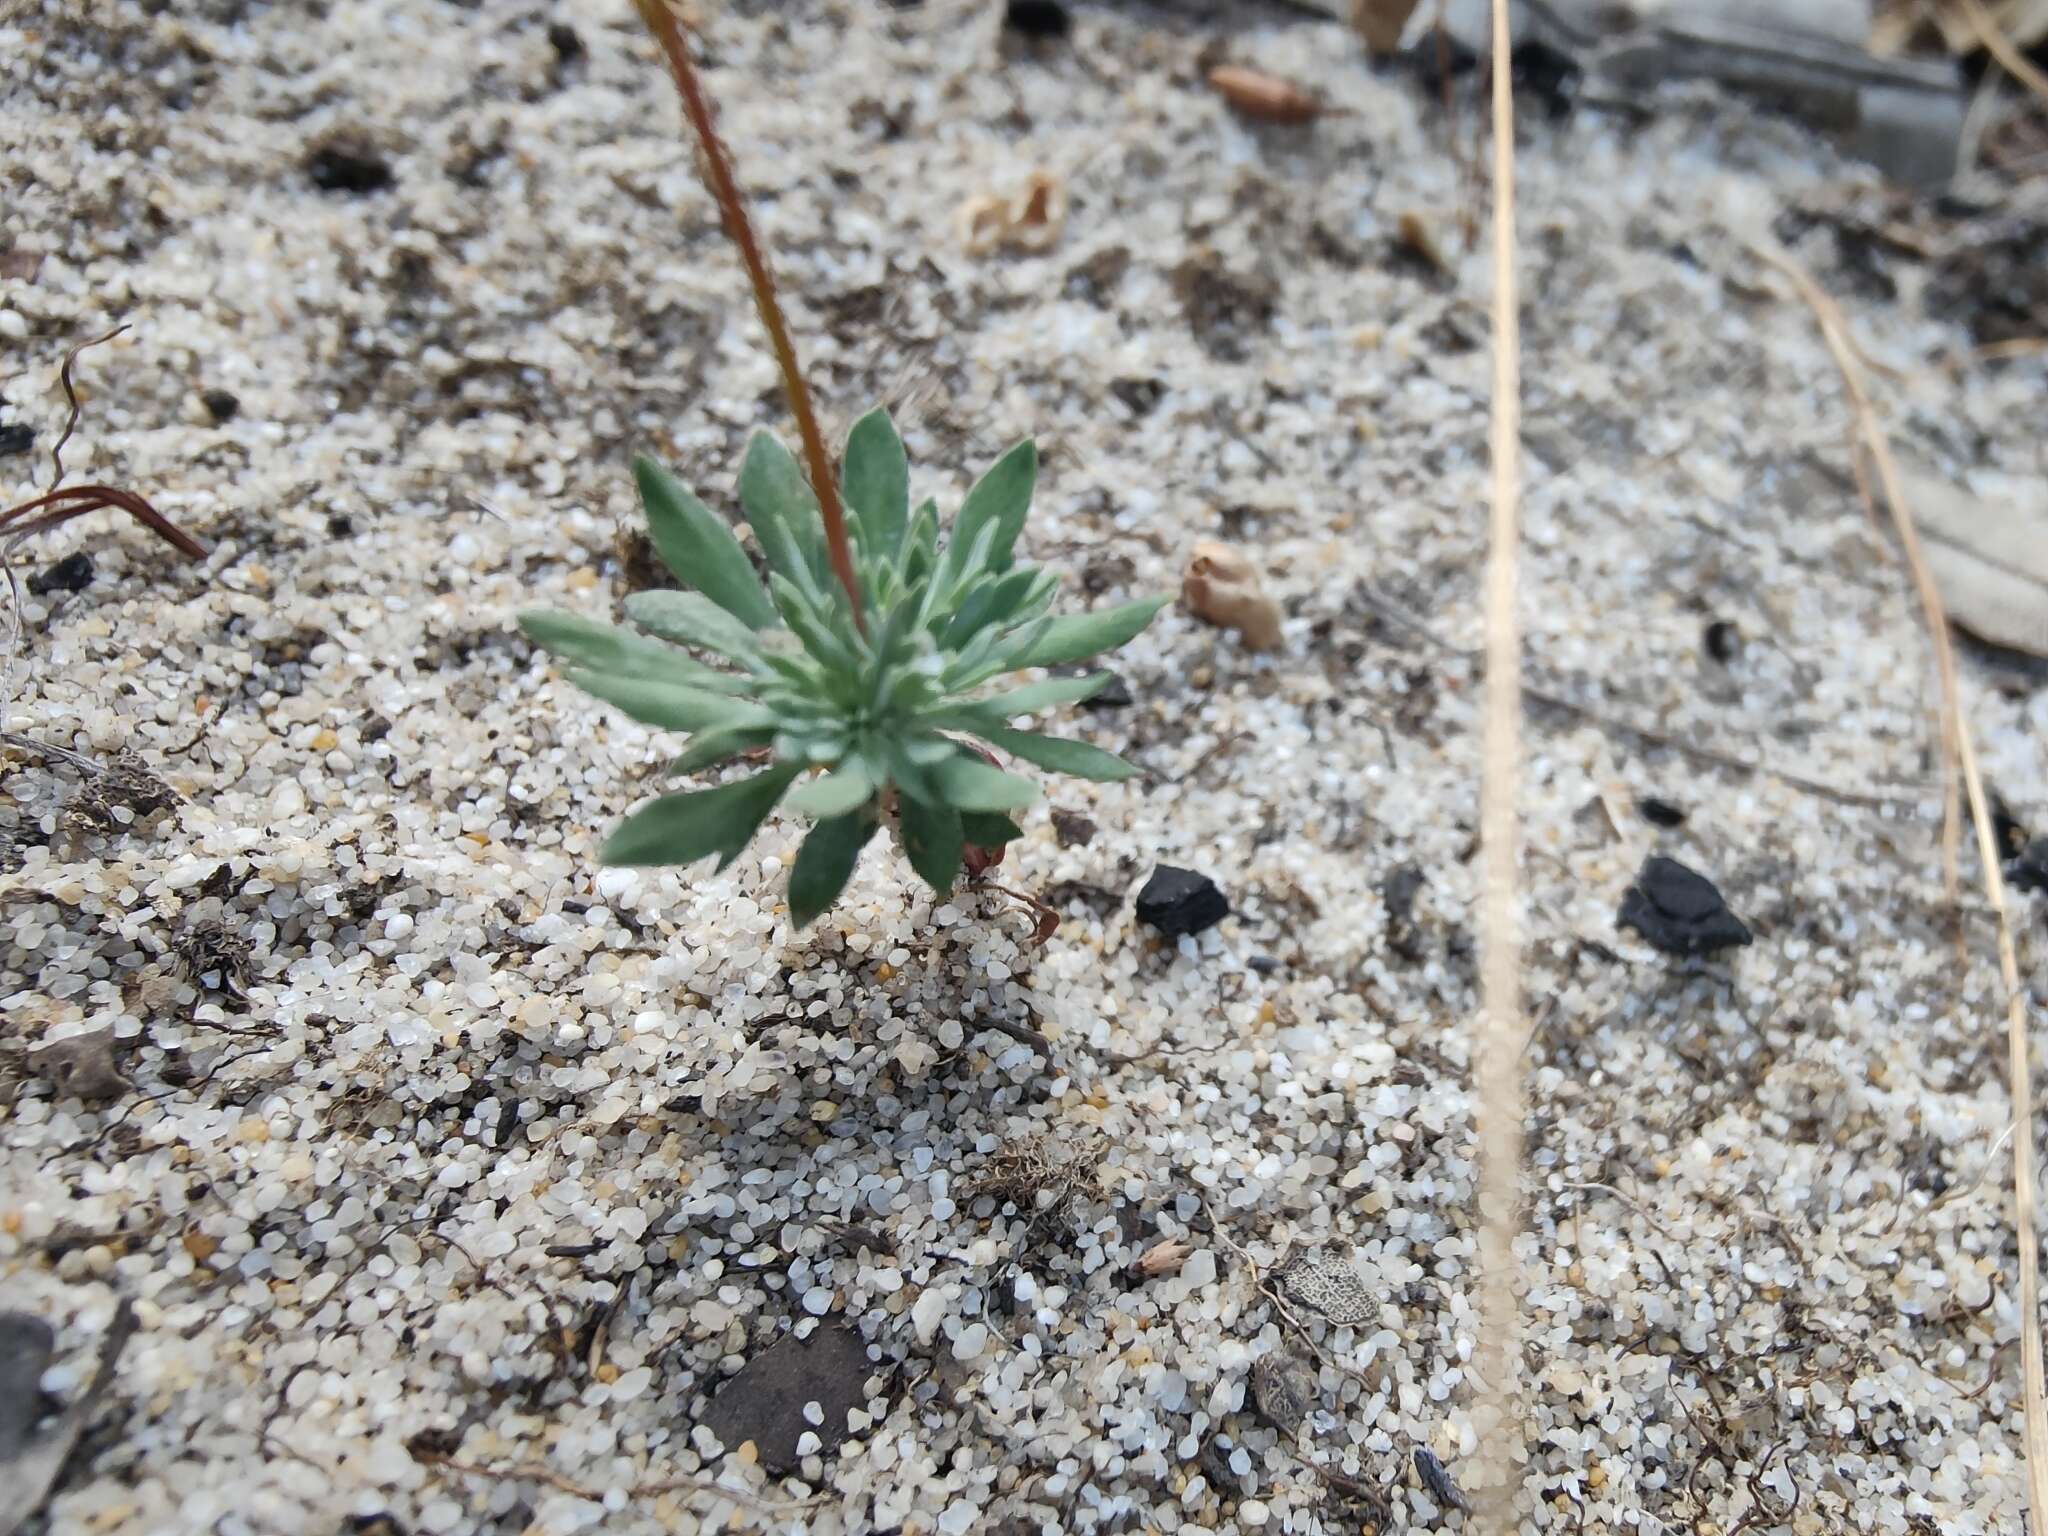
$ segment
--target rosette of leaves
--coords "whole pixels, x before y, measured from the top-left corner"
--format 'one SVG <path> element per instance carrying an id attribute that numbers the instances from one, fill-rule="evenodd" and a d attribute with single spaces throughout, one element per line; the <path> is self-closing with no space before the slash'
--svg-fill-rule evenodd
<path id="1" fill-rule="evenodd" d="M 519 621 L 529 637 L 566 663 L 570 680 L 646 724 L 691 734 L 670 772 L 688 775 L 746 755 L 763 765 L 716 787 L 663 795 L 633 812 L 610 836 L 601 855 L 609 865 L 680 865 L 713 855 L 726 868 L 778 804 L 814 819 L 790 873 L 789 904 L 794 922 L 805 925 L 835 902 L 875 832 L 889 825 L 914 870 L 937 893 L 952 889 L 968 848 L 997 848 L 1020 834 L 1010 816 L 1036 798 L 1035 783 L 995 765 L 996 754 L 1051 771 L 1113 782 L 1135 772 L 1123 759 L 1089 744 L 1016 728 L 1018 718 L 1090 697 L 1110 675 L 1052 677 L 1005 690 L 997 682 L 1018 671 L 1071 664 L 1119 647 L 1140 632 L 1167 601 L 1163 596 L 1081 615 L 1051 615 L 1058 578 L 1014 559 L 1036 479 L 1036 448 L 1026 440 L 1003 454 L 969 491 L 944 539 L 933 501 L 910 507 L 907 453 L 886 412 L 876 409 L 853 426 L 844 455 L 842 485 L 853 592 L 835 573 L 830 530 L 794 456 L 769 434 L 752 439 L 739 477 L 739 499 L 768 571 L 765 585 L 733 531 L 656 462 L 641 456 L 633 466 L 656 552 L 685 588 L 635 592 L 624 605 L 639 634 L 558 612 L 526 612 Z"/>

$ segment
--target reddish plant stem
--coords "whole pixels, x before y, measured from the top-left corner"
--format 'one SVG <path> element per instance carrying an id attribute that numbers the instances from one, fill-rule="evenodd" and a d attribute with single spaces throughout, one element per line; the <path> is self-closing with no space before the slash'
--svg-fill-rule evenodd
<path id="1" fill-rule="evenodd" d="M 85 350 L 112 340 L 131 328 L 125 322 L 102 335 L 76 345 L 67 353 L 60 368 L 60 382 L 69 404 L 69 412 L 63 432 L 51 451 L 53 469 L 52 490 L 62 483 L 64 474 L 61 458 L 62 449 L 69 441 L 80 417 L 81 407 L 72 379 L 72 370 L 78 356 Z"/>
<path id="2" fill-rule="evenodd" d="M 81 485 L 50 491 L 0 512 L 0 528 L 10 539 L 50 529 L 79 516 L 108 507 L 125 511 L 189 558 L 200 559 L 207 555 L 206 547 L 154 509 L 146 499 L 134 492 L 103 485 Z"/>
<path id="3" fill-rule="evenodd" d="M 740 254 L 789 399 L 823 521 L 832 566 L 846 594 L 856 626 L 865 634 L 862 606 L 832 465 L 775 291 L 772 275 L 752 229 L 726 150 L 718 136 L 679 22 L 665 0 L 634 0 L 643 18 L 665 53 L 687 117 L 702 149 L 708 186 L 720 210 L 724 230 Z"/>

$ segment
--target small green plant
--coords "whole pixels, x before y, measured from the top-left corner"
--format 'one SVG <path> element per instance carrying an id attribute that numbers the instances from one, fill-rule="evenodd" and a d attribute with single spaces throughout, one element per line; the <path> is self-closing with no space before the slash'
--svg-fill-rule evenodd
<path id="1" fill-rule="evenodd" d="M 1109 676 L 1054 677 L 1004 692 L 984 691 L 1008 673 L 1076 662 L 1119 647 L 1141 631 L 1167 600 L 1163 596 L 1084 615 L 1050 616 L 1057 576 L 1014 560 L 1036 479 L 1036 448 L 1027 440 L 1010 449 L 971 487 L 944 542 L 932 500 L 911 509 L 907 453 L 885 410 L 863 416 L 849 434 L 841 476 L 846 542 L 834 549 L 833 525 L 789 450 L 767 433 L 753 438 L 740 473 L 739 499 L 769 572 L 765 588 L 734 532 L 665 470 L 644 456 L 633 466 L 656 552 L 688 590 L 649 590 L 628 597 L 625 612 L 646 636 L 557 612 L 522 614 L 524 632 L 564 661 L 576 684 L 647 724 L 692 733 L 672 772 L 695 772 L 746 754 L 770 754 L 760 771 L 714 788 L 664 795 L 629 815 L 604 845 L 606 863 L 677 865 L 715 854 L 725 868 L 779 803 L 815 819 L 790 873 L 790 915 L 802 927 L 834 903 L 875 831 L 890 824 L 915 871 L 938 893 L 953 887 L 967 848 L 997 848 L 1020 834 L 1010 815 L 1036 798 L 1033 782 L 1003 770 L 973 742 L 1044 769 L 1100 780 L 1123 780 L 1135 771 L 1119 757 L 1088 744 L 1014 728 L 1016 718 L 1090 697 Z"/>

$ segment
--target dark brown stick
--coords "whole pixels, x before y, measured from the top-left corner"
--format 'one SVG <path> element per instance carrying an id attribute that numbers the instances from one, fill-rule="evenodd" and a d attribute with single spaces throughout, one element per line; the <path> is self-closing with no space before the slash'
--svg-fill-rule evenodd
<path id="1" fill-rule="evenodd" d="M 865 633 L 862 607 L 832 465 L 776 294 L 770 270 L 752 229 L 725 147 L 719 138 L 678 21 L 664 0 L 635 0 L 640 13 L 666 55 L 686 115 L 703 151 L 706 181 L 720 209 L 723 228 L 741 256 L 794 415 L 823 520 L 832 566 L 848 598 L 856 627 Z"/>

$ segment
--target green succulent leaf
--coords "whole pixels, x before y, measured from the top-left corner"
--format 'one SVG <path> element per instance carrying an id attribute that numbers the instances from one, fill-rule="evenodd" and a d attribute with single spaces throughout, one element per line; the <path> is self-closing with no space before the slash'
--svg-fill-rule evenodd
<path id="1" fill-rule="evenodd" d="M 985 524 L 967 541 L 962 530 L 956 527 L 953 540 L 948 546 L 933 586 L 936 610 L 931 621 L 934 631 L 940 630 L 948 623 L 970 584 L 987 570 L 989 552 L 998 536 L 998 528 L 991 522 Z"/>
<path id="2" fill-rule="evenodd" d="M 985 578 L 966 593 L 943 632 L 942 643 L 948 646 L 959 646 L 984 628 L 1006 624 L 1014 617 L 1034 588 L 1039 585 L 1039 573 L 1028 569 L 1012 571 L 1000 577 Z"/>
<path id="3" fill-rule="evenodd" d="M 728 526 L 653 459 L 639 455 L 632 464 L 656 552 L 679 580 L 700 592 L 748 628 L 774 625 L 776 614 L 739 543 Z"/>
<path id="4" fill-rule="evenodd" d="M 1105 671 L 1077 677 L 1053 677 L 1005 693 L 946 707 L 934 723 L 942 727 L 975 729 L 982 724 L 1004 726 L 1011 719 L 1065 704 L 1081 702 L 1093 696 L 1113 680 L 1113 674 Z"/>
<path id="5" fill-rule="evenodd" d="M 985 683 L 999 674 L 1016 671 L 1035 664 L 1029 659 L 1053 621 L 1041 618 L 1004 630 L 986 629 L 958 652 L 945 674 L 946 687 L 953 692 L 964 692 Z"/>
<path id="6" fill-rule="evenodd" d="M 960 813 L 950 805 L 925 801 L 905 795 L 899 798 L 899 826 L 904 850 L 915 871 L 934 891 L 943 894 L 951 889 L 959 872 L 964 841 Z"/>
<path id="7" fill-rule="evenodd" d="M 939 527 L 937 508 L 934 500 L 928 498 L 918 506 L 905 535 L 899 567 L 905 589 L 913 588 L 933 575 L 936 567 Z"/>
<path id="8" fill-rule="evenodd" d="M 863 849 L 877 828 L 877 821 L 865 814 L 847 814 L 818 822 L 807 835 L 798 852 L 789 881 L 789 906 L 793 926 L 803 929 L 834 904 L 851 878 Z"/>
<path id="9" fill-rule="evenodd" d="M 762 656 L 754 631 L 700 593 L 658 589 L 633 593 L 625 600 L 626 615 L 644 629 L 667 640 L 708 649 L 744 665 L 757 664 Z"/>
<path id="10" fill-rule="evenodd" d="M 893 560 L 900 548 L 908 519 L 909 495 L 909 469 L 906 450 L 886 410 L 878 408 L 861 417 L 850 430 L 844 458 L 844 489 L 846 502 L 859 521 L 866 552 Z"/>
<path id="11" fill-rule="evenodd" d="M 751 438 L 739 479 L 739 495 L 749 523 L 773 571 L 802 586 L 821 587 L 826 578 L 821 515 L 815 494 L 788 448 L 770 434 L 761 431 Z"/>
<path id="12" fill-rule="evenodd" d="M 865 805 L 879 786 L 864 760 L 857 756 L 849 756 L 843 760 L 836 771 L 803 786 L 791 795 L 789 803 L 793 811 L 823 819 L 845 816 Z"/>
<path id="13" fill-rule="evenodd" d="M 976 733 L 999 749 L 1041 768 L 1102 782 L 1118 782 L 1134 777 L 1138 770 L 1120 757 L 1084 742 L 1010 729 L 991 729 Z"/>
<path id="14" fill-rule="evenodd" d="M 665 771 L 672 776 L 687 775 L 729 761 L 744 752 L 768 745 L 775 735 L 772 727 L 757 726 L 704 731 L 693 737 L 683 751 L 668 763 Z"/>
<path id="15" fill-rule="evenodd" d="M 689 732 L 771 726 L 776 718 L 773 712 L 760 704 L 727 694 L 672 681 L 601 673 L 585 668 L 571 668 L 566 674 L 572 682 L 593 695 L 620 708 L 635 719 L 660 728 Z"/>
<path id="16" fill-rule="evenodd" d="M 1063 616 L 1052 620 L 1041 637 L 1014 663 L 1018 667 L 1059 665 L 1084 660 L 1103 652 L 1121 647 L 1145 628 L 1170 599 L 1164 595 L 1082 615 Z"/>
<path id="17" fill-rule="evenodd" d="M 796 766 L 778 765 L 751 777 L 700 791 L 664 795 L 629 815 L 607 840 L 601 858 L 609 865 L 646 866 L 686 864 L 711 854 L 719 855 L 721 870 L 735 859 L 799 772 Z"/>
<path id="18" fill-rule="evenodd" d="M 1037 788 L 1031 781 L 993 767 L 964 751 L 957 751 L 932 767 L 931 778 L 948 804 L 962 811 L 1004 812 L 1021 809 L 1036 800 Z"/>
<path id="19" fill-rule="evenodd" d="M 965 843 L 970 846 L 987 849 L 1000 848 L 1023 835 L 1020 827 L 1006 815 L 981 812 L 963 812 L 960 819 Z"/>
<path id="20" fill-rule="evenodd" d="M 518 616 L 521 629 L 536 644 L 571 665 L 611 675 L 666 680 L 729 694 L 751 691 L 753 679 L 713 670 L 660 642 L 573 615 L 546 611 L 528 611 Z"/>
<path id="21" fill-rule="evenodd" d="M 1037 470 L 1036 444 L 1027 438 L 1004 453 L 970 489 L 956 517 L 948 551 L 949 560 L 961 561 L 949 568 L 955 579 L 981 568 L 999 572 L 1007 567 L 1030 506 Z M 974 551 L 980 545 L 980 561 L 974 561 Z M 988 536 L 986 544 L 981 543 L 985 530 Z"/>
<path id="22" fill-rule="evenodd" d="M 825 682 L 846 685 L 860 669 L 860 657 L 851 636 L 843 633 L 834 620 L 845 611 L 832 605 L 831 599 L 816 600 L 810 591 L 778 573 L 770 579 L 776 603 L 790 629 L 797 635 L 812 658 L 823 665 Z"/>

